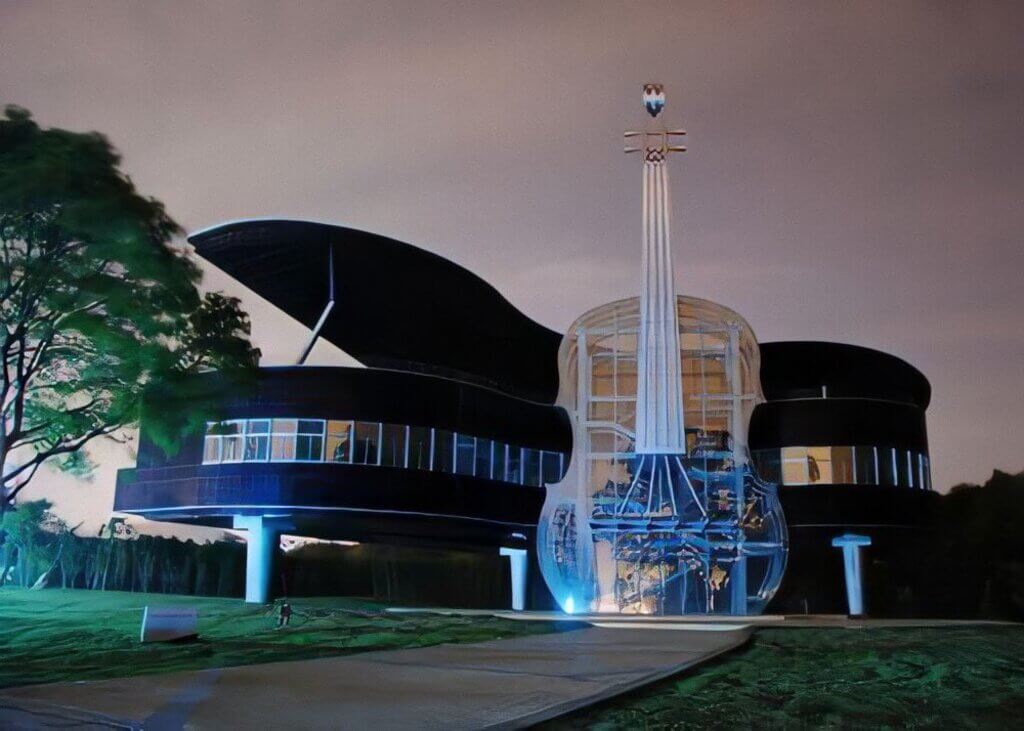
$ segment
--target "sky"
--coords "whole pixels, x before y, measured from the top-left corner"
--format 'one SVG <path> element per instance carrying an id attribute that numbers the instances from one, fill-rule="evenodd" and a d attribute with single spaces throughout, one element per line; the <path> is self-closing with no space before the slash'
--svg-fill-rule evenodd
<path id="1" fill-rule="evenodd" d="M 676 291 L 719 301 L 744 315 L 760 340 L 817 339 L 849 342 L 892 352 L 921 369 L 934 387 L 928 422 L 934 485 L 943 492 L 958 482 L 983 482 L 994 469 L 1024 470 L 1024 245 L 1024 4 L 1005 2 L 692 3 L 530 2 L 132 2 L 0 0 L 0 102 L 28 107 L 42 125 L 105 132 L 124 155 L 123 167 L 143 193 L 157 197 L 189 232 L 230 219 L 277 216 L 334 222 L 395 237 L 445 256 L 484 277 L 527 315 L 558 331 L 592 307 L 639 291 L 640 162 L 622 154 L 622 131 L 642 123 L 641 84 L 659 80 L 668 94 L 665 122 L 687 128 L 689 150 L 671 169 Z M 112 503 L 114 470 L 131 464 L 130 450 L 101 444 L 98 470 L 86 485 L 51 473 L 34 488 L 74 512 L 104 515 Z M 242 296 L 267 363 L 292 363 L 304 338 L 303 328 L 213 270 L 207 285 Z M 318 345 L 313 362 L 341 363 L 338 350 Z"/>

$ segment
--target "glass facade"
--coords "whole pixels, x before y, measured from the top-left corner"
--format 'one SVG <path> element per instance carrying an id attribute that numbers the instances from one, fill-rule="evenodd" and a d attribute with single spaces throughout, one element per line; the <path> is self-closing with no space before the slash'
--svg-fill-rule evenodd
<path id="1" fill-rule="evenodd" d="M 850 484 L 898 486 L 913 489 L 931 490 L 930 462 L 927 454 L 897 448 L 868 445 L 850 446 L 818 446 L 757 450 L 751 454 L 758 473 L 762 479 L 784 485 L 809 485 Z"/>
<path id="2" fill-rule="evenodd" d="M 203 464 L 250 462 L 288 462 L 358 464 L 447 472 L 536 487 L 561 480 L 567 461 L 563 453 L 509 445 L 492 439 L 426 427 L 357 421 L 285 418 L 241 419 L 208 423 L 204 441 Z"/>
<path id="3" fill-rule="evenodd" d="M 762 480 L 752 467 L 745 437 L 753 407 L 763 399 L 759 378 L 759 355 L 756 341 L 742 317 L 720 305 L 696 298 L 678 297 L 680 377 L 686 454 L 641 453 L 636 446 L 639 304 L 637 297 L 604 305 L 582 316 L 566 333 L 559 356 L 561 390 L 557 402 L 573 416 L 575 444 L 572 463 L 561 483 L 550 485 L 538 529 L 538 553 L 542 572 L 557 601 L 567 612 L 584 612 L 663 615 L 697 613 L 758 614 L 776 592 L 786 563 L 787 532 L 775 485 Z"/>

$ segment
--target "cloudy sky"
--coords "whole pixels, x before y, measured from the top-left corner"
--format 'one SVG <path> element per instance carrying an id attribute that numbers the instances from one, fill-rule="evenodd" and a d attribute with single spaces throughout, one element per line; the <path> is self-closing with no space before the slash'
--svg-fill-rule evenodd
<path id="1" fill-rule="evenodd" d="M 443 255 L 482 275 L 534 319 L 559 331 L 589 307 L 638 291 L 640 222 L 638 161 L 621 154 L 621 131 L 640 121 L 640 83 L 661 80 L 669 93 L 667 121 L 687 127 L 690 151 L 672 167 L 675 266 L 678 291 L 721 301 L 747 317 L 760 339 L 844 340 L 893 352 L 922 369 L 935 388 L 928 416 L 936 488 L 985 479 L 993 468 L 1024 470 L 1024 246 L 1024 5 L 1009 2 L 689 3 L 509 2 L 505 3 L 379 2 L 61 2 L 0 0 L 0 102 L 27 106 L 43 125 L 105 132 L 124 154 L 124 166 L 142 191 L 161 199 L 187 230 L 244 217 L 285 216 L 337 222 L 397 237 Z M 288 362 L 302 339 L 301 329 L 250 296 L 246 297 L 267 362 Z M 97 511 L 109 510 L 113 467 L 130 459 L 109 457 L 89 488 L 52 478 L 47 489 L 66 501 L 73 492 Z M 230 288 L 230 280 L 212 273 L 211 286 Z M 316 358 L 330 363 L 338 354 L 321 347 Z"/>

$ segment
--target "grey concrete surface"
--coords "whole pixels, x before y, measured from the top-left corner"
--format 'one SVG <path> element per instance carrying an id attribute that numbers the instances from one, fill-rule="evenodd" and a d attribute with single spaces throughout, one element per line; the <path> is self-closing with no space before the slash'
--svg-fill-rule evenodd
<path id="1" fill-rule="evenodd" d="M 834 614 L 764 615 L 696 615 L 668 616 L 601 614 L 567 614 L 557 611 L 525 611 L 437 608 L 391 607 L 386 611 L 399 614 L 423 613 L 444 615 L 487 616 L 523 621 L 563 621 L 569 619 L 601 627 L 621 627 L 701 630 L 707 628 L 719 629 L 724 626 L 744 626 L 782 628 L 881 628 L 912 627 L 916 628 L 989 625 L 994 626 L 1011 626 L 1019 623 L 1002 620 L 923 618 L 886 618 L 856 617 Z"/>
<path id="2" fill-rule="evenodd" d="M 747 642 L 752 631 L 747 627 L 705 625 L 699 629 L 584 628 L 558 633 L 471 644 L 453 644 L 424 648 L 359 654 L 344 657 L 267 664 L 111 680 L 31 686 L 0 692 L 0 727 L 24 729 L 71 725 L 81 728 L 196 729 L 454 729 L 519 728 L 575 710 L 679 672 Z"/>

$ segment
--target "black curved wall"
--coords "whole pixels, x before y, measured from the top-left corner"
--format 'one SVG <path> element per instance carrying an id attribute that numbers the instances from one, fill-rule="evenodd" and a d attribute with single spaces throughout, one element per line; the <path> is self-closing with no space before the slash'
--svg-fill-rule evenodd
<path id="1" fill-rule="evenodd" d="M 767 400 L 756 407 L 751 420 L 749 441 L 752 452 L 790 447 L 871 445 L 928 455 L 925 411 L 930 401 L 930 385 L 919 371 L 897 357 L 859 346 L 826 342 L 798 341 L 761 343 L 763 389 Z M 926 546 L 939 495 L 918 486 L 822 483 L 806 485 L 780 485 L 779 492 L 789 529 L 790 550 L 786 576 L 768 611 L 790 613 L 842 613 L 847 610 L 841 550 L 831 547 L 832 538 L 846 532 L 869 535 L 873 545 L 863 550 L 865 583 L 869 613 L 892 615 L 915 613 L 914 595 L 920 593 L 915 573 L 907 570 L 906 558 Z"/>
<path id="2" fill-rule="evenodd" d="M 311 535 L 362 540 L 459 545 L 526 545 L 533 533 L 544 496 L 543 488 L 441 472 L 352 464 L 259 462 L 202 464 L 203 433 L 185 438 L 178 452 L 169 457 L 148 438 L 144 421 L 136 469 L 119 472 L 114 509 L 160 520 L 177 520 L 214 525 L 229 525 L 233 514 L 284 514 Z M 513 397 L 474 385 L 431 376 L 378 369 L 294 367 L 260 369 L 255 382 L 243 392 L 228 392 L 217 409 L 218 419 L 284 417 L 361 420 L 439 428 L 549 452 L 570 452 L 572 436 L 563 410 Z M 149 408 L 159 408 L 160 394 L 154 394 Z"/>

